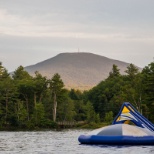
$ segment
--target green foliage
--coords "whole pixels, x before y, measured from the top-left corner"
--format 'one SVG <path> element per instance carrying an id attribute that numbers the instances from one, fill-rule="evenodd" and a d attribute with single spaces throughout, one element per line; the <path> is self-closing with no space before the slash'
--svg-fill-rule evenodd
<path id="1" fill-rule="evenodd" d="M 78 100 L 80 101 L 74 101 L 75 111 L 76 114 L 74 118 L 75 121 L 85 121 L 87 117 L 86 114 L 86 106 L 82 100 Z"/>
<path id="2" fill-rule="evenodd" d="M 9 74 L 8 74 L 6 69 L 3 67 L 1 61 L 0 63 L 0 80 L 2 80 L 4 78 L 9 76 Z"/>
<path id="3" fill-rule="evenodd" d="M 95 112 L 93 107 L 91 103 L 89 101 L 86 106 L 87 112 L 86 116 L 87 114 L 87 121 L 90 122 L 95 122 Z"/>
<path id="4" fill-rule="evenodd" d="M 113 65 L 112 71 L 109 73 L 109 78 L 119 77 L 120 75 L 120 71 L 119 73 L 120 69 L 118 69 L 118 66 L 114 64 Z"/>
<path id="5" fill-rule="evenodd" d="M 36 104 L 34 108 L 33 116 L 33 120 L 35 124 L 35 126 L 41 126 L 41 122 L 44 120 L 45 116 L 45 112 L 44 107 L 42 103 L 36 103 Z"/>
<path id="6" fill-rule="evenodd" d="M 32 78 L 27 71 L 25 71 L 23 66 L 19 66 L 14 72 L 12 76 L 14 80 L 17 80 L 28 79 Z"/>
<path id="7" fill-rule="evenodd" d="M 16 105 L 16 110 L 15 114 L 18 119 L 18 122 L 20 127 L 24 126 L 26 121 L 27 121 L 27 118 L 28 114 L 23 102 L 19 100 Z"/>
<path id="8" fill-rule="evenodd" d="M 81 92 L 80 90 L 72 89 L 70 90 L 64 89 L 64 84 L 59 74 L 57 73 L 49 80 L 38 72 L 35 72 L 34 76 L 30 76 L 27 71 L 26 72 L 22 66 L 20 66 L 16 69 L 12 76 L 8 73 L 6 69 L 2 65 L 0 62 L 0 129 L 6 129 L 10 127 L 29 129 L 44 128 L 57 128 L 57 122 L 65 121 L 74 122 L 78 122 L 81 124 L 85 124 L 84 126 L 85 128 L 89 127 L 94 128 L 98 127 L 103 124 L 100 122 L 104 121 L 103 125 L 110 124 L 119 111 L 120 108 L 123 102 L 129 102 L 133 104 L 136 108 L 136 109 L 153 122 L 154 122 L 154 63 L 152 63 L 147 66 L 140 73 L 138 68 L 131 64 L 126 68 L 126 75 L 121 75 L 120 71 L 116 65 L 113 66 L 108 78 L 97 85 L 88 91 Z"/>
<path id="9" fill-rule="evenodd" d="M 100 121 L 100 119 L 99 114 L 96 114 L 92 105 L 91 102 L 87 102 L 86 107 L 86 119 L 88 123 L 94 122 L 99 123 Z"/>
<path id="10" fill-rule="evenodd" d="M 64 86 L 64 84 L 59 74 L 57 73 L 56 73 L 49 82 L 50 82 L 50 87 L 52 94 L 56 93 L 57 94 L 61 92 Z"/>
<path id="11" fill-rule="evenodd" d="M 109 112 L 108 112 L 105 114 L 104 121 L 109 124 L 111 124 L 113 120 L 113 112 L 111 111 Z"/>
<path id="12" fill-rule="evenodd" d="M 147 115 L 150 120 L 154 121 L 154 62 L 153 62 L 143 69 L 142 73 L 143 77 L 143 81 L 144 87 L 143 86 L 144 92 L 144 102 L 147 106 L 149 110 L 147 111 L 149 111 L 148 115 Z"/>
<path id="13" fill-rule="evenodd" d="M 81 91 L 73 89 L 71 89 L 69 95 L 72 100 L 81 100 L 82 99 L 82 95 Z"/>
<path id="14" fill-rule="evenodd" d="M 127 67 L 127 70 L 125 71 L 128 75 L 128 78 L 130 78 L 130 80 L 134 78 L 137 73 L 138 75 L 139 71 L 138 69 L 135 65 L 131 64 Z"/>
<path id="15" fill-rule="evenodd" d="M 49 82 L 50 82 L 50 87 L 53 100 L 53 121 L 56 122 L 57 114 L 57 103 L 58 99 L 57 99 L 59 96 L 60 98 L 63 92 L 64 84 L 59 74 L 57 73 L 56 73 Z"/>
<path id="16" fill-rule="evenodd" d="M 74 103 L 68 96 L 68 94 L 66 90 L 64 94 L 63 92 L 63 97 L 61 101 L 59 101 L 60 104 L 58 106 L 57 111 L 58 109 L 57 113 L 58 115 L 57 117 L 58 121 L 74 121 L 74 118 L 76 115 Z"/>

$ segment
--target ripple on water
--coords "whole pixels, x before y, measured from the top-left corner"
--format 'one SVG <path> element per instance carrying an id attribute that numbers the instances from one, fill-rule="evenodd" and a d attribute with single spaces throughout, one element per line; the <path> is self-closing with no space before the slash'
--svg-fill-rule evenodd
<path id="1" fill-rule="evenodd" d="M 111 154 L 109 153 L 116 154 L 134 154 L 138 153 L 143 154 L 149 154 L 154 153 L 154 147 L 152 146 L 117 146 L 97 145 L 83 145 L 78 142 L 78 137 L 80 134 L 84 134 L 88 132 L 90 130 L 66 130 L 62 131 L 40 131 L 34 132 L 36 131 L 30 132 L 0 132 L 0 154 L 18 154 L 16 153 L 23 154 L 74 154 Z"/>

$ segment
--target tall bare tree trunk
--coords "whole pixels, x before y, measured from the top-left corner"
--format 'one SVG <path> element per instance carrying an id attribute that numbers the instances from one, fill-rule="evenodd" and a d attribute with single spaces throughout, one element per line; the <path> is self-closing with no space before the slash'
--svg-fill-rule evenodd
<path id="1" fill-rule="evenodd" d="M 54 91 L 54 100 L 53 104 L 54 102 L 53 107 L 53 121 L 56 122 L 56 114 L 57 106 L 57 102 L 56 93 Z"/>

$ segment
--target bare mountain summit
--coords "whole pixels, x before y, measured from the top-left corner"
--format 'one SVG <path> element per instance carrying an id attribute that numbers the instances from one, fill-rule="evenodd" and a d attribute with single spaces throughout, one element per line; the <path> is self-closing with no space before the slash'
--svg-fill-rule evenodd
<path id="1" fill-rule="evenodd" d="M 90 89 L 101 81 L 108 77 L 109 73 L 112 69 L 113 64 L 117 65 L 120 70 L 121 74 L 124 74 L 124 72 L 129 64 L 129 63 L 122 62 L 117 60 L 110 59 L 99 55 L 97 55 L 90 53 L 62 53 L 52 58 L 48 59 L 44 61 L 31 66 L 25 67 L 25 70 L 29 72 L 32 76 L 33 75 L 35 71 L 39 71 L 42 75 L 48 77 L 46 78 L 51 78 L 55 73 L 59 73 L 66 87 L 70 89 L 71 88 L 83 90 Z"/>

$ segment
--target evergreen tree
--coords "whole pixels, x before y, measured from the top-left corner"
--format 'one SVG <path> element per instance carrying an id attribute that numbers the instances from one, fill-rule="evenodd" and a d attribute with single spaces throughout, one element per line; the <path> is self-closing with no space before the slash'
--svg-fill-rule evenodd
<path id="1" fill-rule="evenodd" d="M 18 91 L 20 95 L 19 94 L 19 99 L 25 102 L 25 105 L 27 113 L 27 119 L 29 122 L 30 118 L 30 113 L 34 112 L 33 111 L 34 106 L 33 103 L 31 103 L 33 100 L 34 84 L 33 77 L 29 75 L 30 74 L 26 71 L 25 71 L 23 66 L 19 66 L 13 73 L 12 77 L 16 83 L 18 90 Z"/>
<path id="2" fill-rule="evenodd" d="M 20 80 L 27 79 L 31 79 L 32 78 L 27 71 L 25 71 L 23 66 L 20 66 L 14 71 L 12 76 L 14 80 Z"/>
<path id="3" fill-rule="evenodd" d="M 61 94 L 64 87 L 64 84 L 59 74 L 57 73 L 56 73 L 49 82 L 50 82 L 50 87 L 53 100 L 53 121 L 56 122 L 57 110 L 57 99 L 58 95 L 60 95 Z"/>
<path id="4" fill-rule="evenodd" d="M 0 79 L 2 79 L 3 74 L 5 70 L 6 69 L 2 66 L 2 62 L 0 62 Z"/>
<path id="5" fill-rule="evenodd" d="M 34 92 L 33 90 L 34 96 L 34 104 L 35 106 L 36 102 L 42 102 L 43 96 L 47 95 L 46 94 L 47 88 L 47 82 L 48 82 L 46 77 L 43 77 L 40 73 L 36 71 L 35 73 L 35 77 L 33 78 L 34 84 L 33 82 L 34 86 Z"/>
<path id="6" fill-rule="evenodd" d="M 145 100 L 144 100 L 147 105 L 147 106 L 149 109 L 149 119 L 153 121 L 154 121 L 154 62 L 150 64 L 144 68 L 142 72 L 143 76 L 143 79 L 144 83 L 143 81 L 144 86 Z"/>
<path id="7" fill-rule="evenodd" d="M 125 98 L 125 99 L 133 104 L 139 112 L 143 112 L 141 111 L 142 97 L 143 93 L 142 80 L 142 76 L 140 72 L 139 71 L 139 70 L 135 65 L 131 64 L 127 67 L 127 70 L 125 71 L 127 74 L 127 75 L 125 79 L 126 84 L 125 85 L 123 88 L 123 92 L 124 92 L 126 97 Z"/>
<path id="8" fill-rule="evenodd" d="M 15 117 L 15 113 L 14 115 L 15 109 L 14 111 L 15 106 L 14 105 L 17 100 L 17 89 L 13 81 L 9 75 L 9 74 L 6 69 L 1 65 L 3 64 L 0 64 L 0 74 L 1 72 L 0 77 L 0 105 L 1 109 L 0 114 L 1 112 L 1 119 L 3 124 L 3 121 L 6 125 L 7 121 L 9 124 L 9 119 L 12 119 L 10 118 Z"/>
<path id="9" fill-rule="evenodd" d="M 129 79 L 132 80 L 133 80 L 135 76 L 139 73 L 139 70 L 135 65 L 131 64 L 127 67 L 127 70 L 125 71 L 127 74 Z"/>
<path id="10" fill-rule="evenodd" d="M 119 77 L 120 75 L 120 71 L 119 73 L 120 69 L 118 69 L 118 66 L 114 64 L 113 65 L 112 70 L 109 74 L 109 78 Z"/>

